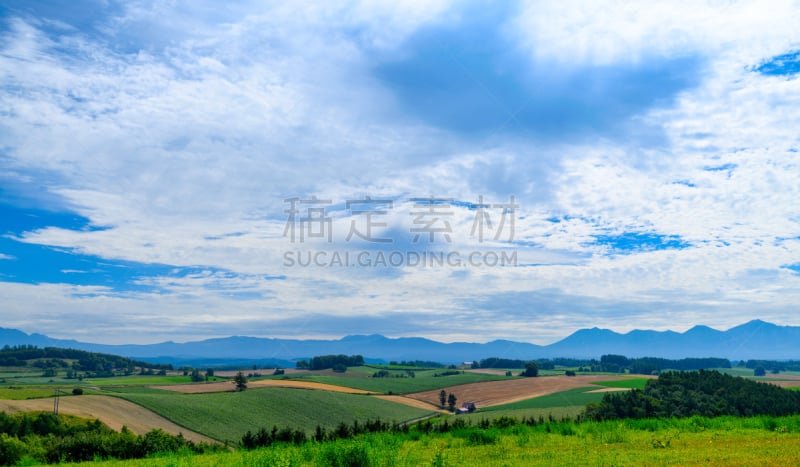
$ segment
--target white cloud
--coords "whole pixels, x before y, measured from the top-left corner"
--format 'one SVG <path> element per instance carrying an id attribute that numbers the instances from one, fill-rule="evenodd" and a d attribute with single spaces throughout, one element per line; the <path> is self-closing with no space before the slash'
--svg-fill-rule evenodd
<path id="1" fill-rule="evenodd" d="M 529 1 L 515 22 L 513 30 L 522 37 L 522 42 L 535 59 L 571 67 L 639 63 L 656 58 L 671 58 L 689 54 L 699 54 L 736 61 L 739 66 L 784 52 L 789 47 L 797 45 L 798 35 L 796 26 L 800 13 L 797 2 L 791 1 L 736 2 L 654 1 L 647 2 L 633 0 L 620 2 L 583 2 Z"/>
<path id="2" fill-rule="evenodd" d="M 104 230 L 74 231 L 52 227 L 24 234 L 23 241 L 76 248 L 84 254 L 149 263 L 209 267 L 206 273 L 138 279 L 138 284 L 154 287 L 161 293 L 124 293 L 104 288 L 0 283 L 10 302 L 7 326 L 65 333 L 58 320 L 72 313 L 82 319 L 101 319 L 110 342 L 137 334 L 157 341 L 173 331 L 192 337 L 254 329 L 253 334 L 288 333 L 279 323 L 319 314 L 335 317 L 401 317 L 416 334 L 452 340 L 472 335 L 544 341 L 565 335 L 577 323 L 674 328 L 676 322 L 736 325 L 757 307 L 763 318 L 789 323 L 797 319 L 788 311 L 799 300 L 800 277 L 780 266 L 800 263 L 797 152 L 799 80 L 753 74 L 747 67 L 798 44 L 797 9 L 792 3 L 715 5 L 690 3 L 571 4 L 538 2 L 526 7 L 508 29 L 537 60 L 573 67 L 624 65 L 698 54 L 709 64 L 696 86 L 679 94 L 673 105 L 637 116 L 633 123 L 664 130 L 666 144 L 639 148 L 616 140 L 546 144 L 514 137 L 469 142 L 401 114 L 395 98 L 371 76 L 373 54 L 399 48 L 415 30 L 440 19 L 447 5 L 376 3 L 318 7 L 276 4 L 268 8 L 242 3 L 221 17 L 203 5 L 137 3 L 101 28 L 101 35 L 63 29 L 55 36 L 34 20 L 12 19 L 2 42 L 0 87 L 16 90 L 0 96 L 9 118 L 2 124 L 9 171 L 56 174 L 45 188 Z M 468 270 L 455 278 L 449 269 L 381 271 L 282 267 L 285 197 L 315 195 L 338 202 L 367 195 L 401 199 L 438 194 L 472 202 L 481 194 L 498 201 L 513 193 L 521 206 L 516 238 L 533 246 L 520 247 L 520 262 L 537 267 Z M 680 236 L 691 248 L 622 255 L 594 243 L 595 236 L 631 232 Z M 426 328 L 435 314 L 453 316 L 446 335 Z M 408 207 L 391 214 L 392 227 L 408 233 Z M 536 300 L 546 291 L 561 308 L 542 313 Z M 462 234 L 452 248 L 474 249 L 474 240 Z M 470 225 L 469 211 L 453 223 L 463 233 Z M 346 233 L 350 219 L 338 216 L 335 231 Z M 138 322 L 158 323 L 163 335 Z M 735 163 L 732 171 L 705 169 Z M 305 336 L 324 332 L 309 324 Z"/>

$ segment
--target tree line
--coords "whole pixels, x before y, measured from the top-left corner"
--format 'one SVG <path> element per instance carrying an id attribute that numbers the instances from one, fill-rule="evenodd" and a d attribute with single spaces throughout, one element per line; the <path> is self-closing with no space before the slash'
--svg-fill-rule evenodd
<path id="1" fill-rule="evenodd" d="M 643 391 L 636 389 L 631 391 L 605 394 L 600 403 L 588 404 L 582 418 L 594 420 L 603 420 L 629 418 L 659 418 L 699 416 L 713 417 L 725 415 L 740 416 L 754 416 L 759 415 L 782 416 L 800 413 L 800 392 L 788 390 L 772 384 L 762 383 L 721 373 L 717 371 L 700 370 L 687 372 L 666 372 L 661 374 L 657 380 L 648 381 Z"/>
<path id="2" fill-rule="evenodd" d="M 745 367 L 751 369 L 763 368 L 776 373 L 782 371 L 800 371 L 800 361 L 794 360 L 781 361 L 769 360 L 747 360 L 744 364 Z"/>
<path id="3" fill-rule="evenodd" d="M 101 373 L 109 373 L 118 370 L 133 372 L 135 367 L 168 370 L 174 369 L 171 364 L 154 364 L 115 355 L 91 352 L 74 349 L 68 349 L 52 347 L 39 348 L 35 346 L 10 346 L 6 345 L 0 351 L 0 366 L 27 366 L 29 360 L 37 360 L 36 366 L 44 368 L 67 368 L 66 359 L 75 361 L 69 366 L 70 370 Z"/>
<path id="4" fill-rule="evenodd" d="M 301 360 L 296 363 L 296 367 L 300 369 L 320 370 L 325 369 L 339 369 L 356 366 L 364 366 L 364 358 L 360 355 L 355 355 L 349 356 L 341 354 L 339 355 L 330 355 L 316 356 L 308 360 Z"/>
<path id="5" fill-rule="evenodd" d="M 592 371 L 597 371 L 617 373 L 621 373 L 628 372 L 636 374 L 657 374 L 666 369 L 686 371 L 715 368 L 732 368 L 730 360 L 722 358 L 687 358 L 674 360 L 670 359 L 652 357 L 630 358 L 620 355 L 607 354 L 602 356 L 598 364 L 591 366 Z"/>
<path id="6" fill-rule="evenodd" d="M 669 359 L 652 357 L 630 358 L 620 355 L 609 354 L 601 356 L 600 360 L 592 359 L 559 358 L 547 359 L 525 360 L 493 357 L 482 359 L 471 364 L 473 369 L 484 368 L 524 369 L 530 361 L 536 362 L 538 369 L 553 370 L 556 366 L 577 368 L 582 371 L 622 373 L 627 372 L 637 374 L 657 374 L 661 371 L 669 369 L 687 371 L 712 368 L 732 368 L 730 360 L 721 358 L 697 358 Z M 754 368 L 759 365 L 769 368 L 784 368 L 789 369 L 789 365 L 780 366 L 775 362 L 761 362 L 757 365 L 748 362 L 748 368 Z"/>

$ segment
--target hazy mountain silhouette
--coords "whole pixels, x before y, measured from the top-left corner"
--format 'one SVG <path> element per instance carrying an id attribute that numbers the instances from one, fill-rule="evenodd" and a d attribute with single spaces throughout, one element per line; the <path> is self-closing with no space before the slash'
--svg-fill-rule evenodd
<path id="1" fill-rule="evenodd" d="M 216 361 L 235 360 L 280 361 L 284 362 L 326 354 L 359 354 L 370 360 L 425 360 L 446 363 L 457 363 L 491 357 L 526 359 L 563 357 L 597 358 L 605 354 L 618 354 L 633 357 L 649 356 L 667 358 L 718 357 L 736 360 L 759 359 L 800 359 L 800 327 L 781 326 L 759 320 L 754 320 L 723 332 L 706 326 L 696 326 L 683 333 L 668 331 L 636 330 L 623 334 L 600 328 L 582 329 L 559 341 L 546 346 L 503 340 L 497 340 L 485 343 L 443 343 L 419 337 L 388 338 L 379 334 L 347 336 L 337 340 L 306 340 L 261 338 L 237 336 L 182 343 L 168 342 L 144 345 L 111 345 L 56 339 L 39 334 L 27 334 L 18 330 L 0 328 L 0 345 L 25 345 L 65 347 L 121 355 L 134 358 L 164 361 Z"/>

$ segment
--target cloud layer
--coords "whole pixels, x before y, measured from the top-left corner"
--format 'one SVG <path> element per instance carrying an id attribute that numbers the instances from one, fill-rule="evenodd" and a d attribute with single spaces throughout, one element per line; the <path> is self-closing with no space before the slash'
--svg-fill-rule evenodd
<path id="1" fill-rule="evenodd" d="M 800 172 L 798 51 L 800 6 L 795 2 L 743 3 L 532 2 L 496 5 L 433 2 L 332 4 L 321 6 L 241 1 L 221 9 L 214 2 L 87 2 L 84 8 L 63 8 L 54 3 L 7 2 L 0 25 L 0 207 L 4 215 L 0 252 L 4 326 L 100 342 L 148 342 L 230 335 L 336 337 L 352 333 L 426 336 L 448 341 L 507 338 L 546 344 L 582 326 L 684 330 L 698 323 L 725 328 L 756 317 L 797 326 L 796 305 L 800 300 Z M 517 266 L 287 266 L 286 254 L 335 253 L 516 252 Z M 324 216 L 333 235 L 293 242 L 286 235 L 292 199 L 331 201 L 301 204 L 300 217 Z M 482 198 L 495 230 L 512 195 L 515 203 L 513 238 L 477 238 L 474 228 Z M 392 240 L 386 245 L 347 235 L 371 221 L 346 203 L 369 198 L 393 201 L 390 209 L 374 215 L 376 237 Z M 443 197 L 438 218 L 421 216 L 413 198 Z M 431 222 L 442 228 L 431 243 L 413 232 Z"/>

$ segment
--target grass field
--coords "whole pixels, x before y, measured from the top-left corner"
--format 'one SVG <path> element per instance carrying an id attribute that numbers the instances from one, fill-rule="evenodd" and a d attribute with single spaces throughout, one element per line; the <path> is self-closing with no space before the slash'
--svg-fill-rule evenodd
<path id="1" fill-rule="evenodd" d="M 559 407 L 584 406 L 589 403 L 601 401 L 604 394 L 588 392 L 593 389 L 581 388 L 569 390 L 507 404 L 494 406 L 481 409 L 481 412 L 504 411 L 523 409 L 549 409 Z"/>
<path id="2" fill-rule="evenodd" d="M 718 372 L 734 376 L 749 377 L 754 377 L 754 371 L 755 370 L 741 367 L 734 367 L 732 368 L 718 368 L 708 369 L 711 370 L 718 371 Z"/>
<path id="3" fill-rule="evenodd" d="M 644 389 L 646 383 L 651 379 L 647 378 L 630 378 L 628 379 L 613 381 L 598 382 L 594 384 L 596 384 L 607 387 L 616 388 Z"/>
<path id="4" fill-rule="evenodd" d="M 105 395 L 135 394 L 170 394 L 174 393 L 171 391 L 143 386 L 111 386 L 99 388 L 97 390 L 87 389 L 85 393 L 93 393 Z"/>
<path id="5" fill-rule="evenodd" d="M 259 450 L 197 456 L 174 455 L 137 461 L 93 463 L 87 465 L 122 466 L 311 465 L 326 466 L 348 459 L 361 465 L 390 466 L 445 465 L 459 466 L 548 465 L 769 465 L 780 466 L 800 464 L 800 418 L 796 417 L 741 419 L 726 417 L 716 419 L 694 418 L 678 420 L 648 420 L 589 423 L 548 423 L 531 427 L 522 425 L 484 430 L 470 428 L 443 434 L 422 435 L 418 433 L 364 435 L 355 439 L 325 443 L 308 443 L 301 446 L 279 445 Z"/>
<path id="6" fill-rule="evenodd" d="M 22 400 L 29 399 L 50 397 L 54 396 L 54 389 L 36 388 L 31 388 L 25 387 L 23 388 L 0 388 L 0 400 Z M 67 390 L 63 390 L 61 394 L 68 394 L 72 389 Z"/>
<path id="7" fill-rule="evenodd" d="M 174 376 L 142 375 L 132 375 L 130 376 L 119 376 L 104 378 L 88 378 L 83 380 L 83 383 L 91 386 L 128 385 L 157 385 L 180 384 L 185 384 L 192 383 L 190 376 Z M 208 382 L 225 381 L 225 378 L 214 377 L 210 377 Z"/>
<path id="8" fill-rule="evenodd" d="M 257 388 L 242 392 L 199 394 L 120 393 L 119 396 L 136 403 L 184 427 L 218 440 L 237 443 L 246 431 L 255 431 L 263 427 L 270 428 L 276 424 L 280 429 L 287 426 L 311 432 L 319 425 L 330 429 L 342 421 L 349 424 L 354 420 L 362 421 L 379 418 L 386 421 L 406 421 L 427 415 L 432 412 L 378 399 L 370 396 L 310 390 L 279 388 Z"/>

